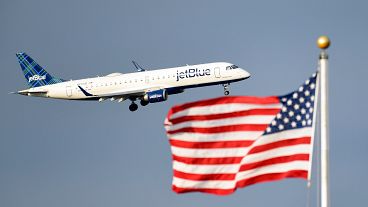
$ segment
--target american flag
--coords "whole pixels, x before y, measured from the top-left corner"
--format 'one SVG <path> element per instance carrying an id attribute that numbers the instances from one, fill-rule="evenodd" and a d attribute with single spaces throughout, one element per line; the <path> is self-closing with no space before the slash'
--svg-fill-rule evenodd
<path id="1" fill-rule="evenodd" d="M 165 129 L 170 142 L 173 160 L 173 177 L 172 188 L 176 193 L 195 192 L 202 192 L 223 195 L 231 194 L 238 188 L 262 182 L 273 181 L 288 178 L 302 178 L 307 179 L 311 164 L 312 144 L 314 132 L 313 122 L 316 94 L 317 75 L 315 74 L 295 91 L 283 96 L 256 97 L 252 96 L 238 96 L 222 97 L 183 104 L 172 107 L 165 120 Z"/>

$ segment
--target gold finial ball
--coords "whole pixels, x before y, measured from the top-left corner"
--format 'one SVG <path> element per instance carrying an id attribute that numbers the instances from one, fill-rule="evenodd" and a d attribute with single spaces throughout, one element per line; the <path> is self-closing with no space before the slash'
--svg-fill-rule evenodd
<path id="1" fill-rule="evenodd" d="M 317 44 L 319 48 L 323 49 L 327 49 L 330 45 L 330 41 L 328 37 L 326 36 L 320 36 L 317 41 Z"/>

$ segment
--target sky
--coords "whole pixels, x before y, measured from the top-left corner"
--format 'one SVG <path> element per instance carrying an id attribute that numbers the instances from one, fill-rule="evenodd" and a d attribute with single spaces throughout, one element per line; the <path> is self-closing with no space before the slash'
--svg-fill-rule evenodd
<path id="1" fill-rule="evenodd" d="M 367 71 L 368 1 L 319 0 L 239 1 L 181 1 L 65 0 L 61 1 L 47 0 L 0 0 L 0 58 L 1 62 L 0 141 L 0 206 L 15 207 L 23 206 L 34 207 L 154 206 L 171 207 L 209 206 L 213 207 L 230 206 L 306 206 L 309 194 L 311 206 L 315 206 L 318 198 L 317 178 L 315 172 L 311 190 L 307 189 L 305 180 L 293 179 L 259 184 L 240 189 L 230 196 L 217 196 L 199 193 L 177 194 L 171 190 L 172 172 L 171 154 L 163 123 L 169 108 L 177 104 L 203 99 L 223 96 L 223 86 L 215 86 L 186 90 L 183 94 L 170 96 L 167 102 L 151 104 L 133 113 L 128 110 L 129 102 L 84 102 L 46 99 L 7 94 L 28 87 L 14 53 L 25 51 L 51 74 L 64 79 L 73 79 L 100 76 L 115 72 L 127 73 L 136 70 L 130 61 L 134 60 L 148 70 L 219 61 L 231 62 L 252 73 L 252 78 L 230 85 L 231 95 L 283 95 L 296 89 L 317 69 L 319 50 L 315 42 L 320 35 L 328 35 L 333 43 L 329 49 L 330 125 L 330 180 L 331 202 L 333 206 L 361 206 L 367 203 L 368 140 L 365 128 L 367 113 Z"/>

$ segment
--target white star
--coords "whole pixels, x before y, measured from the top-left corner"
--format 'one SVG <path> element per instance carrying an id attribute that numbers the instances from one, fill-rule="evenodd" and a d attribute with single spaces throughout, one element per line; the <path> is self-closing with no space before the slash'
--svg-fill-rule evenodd
<path id="1" fill-rule="evenodd" d="M 309 108 L 309 113 L 313 113 L 313 108 Z"/>
<path id="2" fill-rule="evenodd" d="M 313 73 L 312 77 L 314 77 L 312 78 L 316 77 L 316 73 Z"/>
<path id="3" fill-rule="evenodd" d="M 291 125 L 294 129 L 297 125 L 296 122 L 292 122 Z"/>
<path id="4" fill-rule="evenodd" d="M 306 125 L 306 121 L 304 119 L 302 122 L 302 126 L 305 126 Z"/>
<path id="5" fill-rule="evenodd" d="M 271 122 L 272 126 L 275 126 L 276 125 L 276 121 L 274 120 Z"/>
<path id="6" fill-rule="evenodd" d="M 301 116 L 299 115 L 296 116 L 297 121 L 300 121 L 301 120 Z"/>
<path id="7" fill-rule="evenodd" d="M 308 125 L 311 125 L 312 124 L 312 120 L 310 119 L 308 119 L 307 122 Z"/>
<path id="8" fill-rule="evenodd" d="M 293 102 L 289 99 L 287 102 L 287 104 L 289 107 L 292 103 Z"/>
<path id="9" fill-rule="evenodd" d="M 307 102 L 306 105 L 307 108 L 310 108 L 311 107 L 311 103 L 309 102 Z"/>
<path id="10" fill-rule="evenodd" d="M 306 109 L 302 108 L 301 111 L 302 114 L 305 114 L 306 113 Z"/>
<path id="11" fill-rule="evenodd" d="M 293 98 L 296 99 L 298 98 L 298 94 L 296 92 L 293 94 Z"/>
<path id="12" fill-rule="evenodd" d="M 315 98 L 312 94 L 311 99 L 313 102 Z"/>
<path id="13" fill-rule="evenodd" d="M 302 92 L 304 89 L 302 85 L 299 89 L 299 92 Z"/>
<path id="14" fill-rule="evenodd" d="M 300 103 L 304 103 L 305 99 L 302 97 L 300 97 L 299 100 Z"/>
<path id="15" fill-rule="evenodd" d="M 291 117 L 295 114 L 294 113 L 293 111 L 289 111 L 288 115 L 289 113 L 289 117 Z"/>
<path id="16" fill-rule="evenodd" d="M 314 89 L 315 88 L 315 84 L 313 82 L 310 86 L 311 89 Z"/>
<path id="17" fill-rule="evenodd" d="M 281 114 L 279 113 L 275 116 L 279 119 L 281 118 Z"/>
<path id="18" fill-rule="evenodd" d="M 286 112 L 287 110 L 287 108 L 286 107 L 282 107 L 282 112 Z"/>
<path id="19" fill-rule="evenodd" d="M 289 121 L 289 120 L 286 116 L 283 120 L 286 125 Z"/>
<path id="20" fill-rule="evenodd" d="M 305 81 L 306 86 L 307 85 L 311 82 L 310 81 L 309 79 Z"/>
<path id="21" fill-rule="evenodd" d="M 304 92 L 305 96 L 309 96 L 310 94 L 311 93 L 307 90 Z"/>
<path id="22" fill-rule="evenodd" d="M 301 107 L 297 104 L 295 104 L 294 107 L 295 110 L 297 110 Z"/>
<path id="23" fill-rule="evenodd" d="M 310 118 L 310 114 L 306 114 L 306 119 L 309 119 Z"/>
<path id="24" fill-rule="evenodd" d="M 282 102 L 286 102 L 287 100 L 288 99 L 284 97 L 283 99 L 282 97 Z"/>
<path id="25" fill-rule="evenodd" d="M 280 124 L 278 127 L 279 130 L 283 130 L 284 128 L 284 126 Z"/>
<path id="26" fill-rule="evenodd" d="M 271 132 L 271 128 L 269 127 L 267 127 L 266 131 L 269 132 Z"/>

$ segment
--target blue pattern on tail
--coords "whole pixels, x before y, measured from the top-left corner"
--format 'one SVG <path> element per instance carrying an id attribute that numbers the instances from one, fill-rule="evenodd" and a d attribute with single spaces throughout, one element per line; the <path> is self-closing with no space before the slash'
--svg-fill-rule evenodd
<path id="1" fill-rule="evenodd" d="M 29 56 L 25 53 L 17 53 L 16 55 L 17 57 L 25 77 L 27 80 L 29 86 L 32 87 L 36 87 L 58 83 L 63 82 L 64 80 L 52 76 L 45 70 L 39 65 Z"/>

